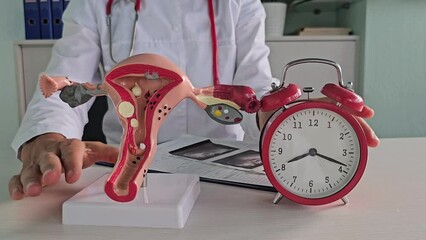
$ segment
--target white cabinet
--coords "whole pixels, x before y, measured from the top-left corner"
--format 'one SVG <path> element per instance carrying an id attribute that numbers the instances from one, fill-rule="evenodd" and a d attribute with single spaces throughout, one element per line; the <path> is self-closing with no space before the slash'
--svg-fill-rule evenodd
<path id="1" fill-rule="evenodd" d="M 287 36 L 282 37 L 267 39 L 267 43 L 271 51 L 269 57 L 273 77 L 277 78 L 281 80 L 283 68 L 288 62 L 302 58 L 323 58 L 337 62 L 342 67 L 343 79 L 346 82 L 353 82 L 356 90 L 359 86 L 359 82 L 357 78 L 357 63 L 358 59 L 357 54 L 357 47 L 358 37 L 354 36 Z M 285 83 L 296 83 L 302 89 L 305 87 L 314 87 L 315 92 L 309 96 L 317 97 L 323 95 L 319 92 L 324 84 L 330 82 L 337 83 L 337 76 L 336 71 L 332 66 L 321 64 L 305 64 L 292 67 L 287 73 Z"/>
<path id="2" fill-rule="evenodd" d="M 26 107 L 31 99 L 37 84 L 38 80 L 38 74 L 45 70 L 49 61 L 51 57 L 51 50 L 55 40 L 25 40 L 23 41 L 19 41 L 14 43 L 15 51 L 15 55 L 17 74 L 16 72 L 18 87 L 19 114 L 20 116 L 20 121 L 25 113 Z"/>

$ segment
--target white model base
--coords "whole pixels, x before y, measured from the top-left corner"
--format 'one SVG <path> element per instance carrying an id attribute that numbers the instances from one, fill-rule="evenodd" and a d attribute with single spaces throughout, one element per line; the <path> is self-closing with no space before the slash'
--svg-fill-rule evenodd
<path id="1" fill-rule="evenodd" d="M 110 199 L 104 192 L 104 184 L 108 175 L 103 176 L 86 188 L 65 202 L 63 205 L 62 223 L 66 225 L 84 225 L 107 226 L 149 227 L 154 228 L 183 228 L 195 202 L 200 192 L 199 176 L 187 174 L 170 174 L 150 173 L 148 176 L 147 187 L 140 189 L 137 196 L 132 202 L 124 203 L 116 202 Z"/>

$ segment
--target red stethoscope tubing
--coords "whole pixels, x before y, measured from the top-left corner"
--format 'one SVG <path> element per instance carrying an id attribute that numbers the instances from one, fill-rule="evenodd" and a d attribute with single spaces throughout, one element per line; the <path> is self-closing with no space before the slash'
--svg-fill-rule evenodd
<path id="1" fill-rule="evenodd" d="M 107 15 L 111 15 L 112 11 L 112 7 L 114 0 L 108 0 L 106 8 L 106 13 Z M 135 11 L 139 12 L 141 5 L 141 0 L 135 0 Z"/>
<path id="2" fill-rule="evenodd" d="M 212 43 L 213 73 L 213 80 L 214 86 L 219 85 L 220 83 L 219 79 L 218 64 L 218 48 L 216 31 L 215 24 L 215 18 L 214 13 L 213 0 L 208 0 L 209 14 L 211 34 Z M 114 0 L 108 0 L 106 7 L 106 12 L 107 16 L 110 16 L 112 12 L 112 7 Z M 141 1 L 143 0 L 135 0 L 135 11 L 139 13 L 141 6 Z"/>
<path id="3" fill-rule="evenodd" d="M 220 83 L 219 79 L 218 66 L 218 48 L 216 31 L 215 24 L 215 20 L 213 4 L 213 0 L 208 0 L 209 8 L 209 16 L 211 28 L 211 38 L 212 42 L 213 68 L 213 78 L 214 86 L 219 85 Z"/>

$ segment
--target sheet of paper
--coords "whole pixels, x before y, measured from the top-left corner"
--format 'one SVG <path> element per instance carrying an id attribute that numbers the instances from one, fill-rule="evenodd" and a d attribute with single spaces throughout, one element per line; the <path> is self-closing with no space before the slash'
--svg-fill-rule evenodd
<path id="1" fill-rule="evenodd" d="M 247 184 L 256 186 L 267 187 L 270 191 L 272 187 L 264 172 L 257 144 L 252 144 L 239 141 L 232 141 L 203 138 L 189 135 L 184 135 L 176 139 L 158 145 L 154 161 L 152 163 L 150 169 L 155 171 L 175 173 L 187 173 L 196 174 L 203 178 L 234 183 Z"/>

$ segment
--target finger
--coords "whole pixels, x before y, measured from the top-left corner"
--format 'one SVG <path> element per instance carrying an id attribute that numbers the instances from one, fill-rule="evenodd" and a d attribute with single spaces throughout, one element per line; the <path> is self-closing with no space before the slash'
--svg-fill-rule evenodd
<path id="1" fill-rule="evenodd" d="M 64 169 L 66 182 L 70 183 L 74 183 L 80 178 L 83 164 L 83 157 L 85 146 L 83 142 L 79 140 L 73 139 L 63 141 L 59 143 L 59 148 L 61 155 L 62 164 Z"/>
<path id="2" fill-rule="evenodd" d="M 373 130 L 363 118 L 359 117 L 357 117 L 357 119 L 365 133 L 367 141 L 367 145 L 370 147 L 376 147 L 380 144 L 380 140 L 379 139 Z"/>
<path id="3" fill-rule="evenodd" d="M 93 163 L 101 161 L 106 162 L 115 163 L 117 160 L 119 152 L 118 148 L 113 146 L 109 145 L 99 142 L 85 142 L 86 148 L 86 150 L 84 156 L 84 167 L 86 167 L 92 165 Z"/>
<path id="4" fill-rule="evenodd" d="M 37 196 L 41 193 L 42 189 L 41 180 L 41 173 L 38 165 L 36 164 L 31 164 L 29 165 L 24 165 L 20 175 L 20 181 L 22 184 L 23 188 L 23 192 L 28 196 Z"/>
<path id="5" fill-rule="evenodd" d="M 42 175 L 42 186 L 48 186 L 56 184 L 59 180 L 61 175 L 62 169 L 62 167 L 61 162 L 59 158 L 56 154 L 51 152 L 47 152 L 47 153 L 40 155 L 39 160 L 38 159 L 40 171 Z"/>
<path id="6" fill-rule="evenodd" d="M 10 180 L 8 186 L 10 198 L 14 200 L 19 200 L 23 198 L 24 196 L 23 187 L 20 180 L 20 176 L 18 175 L 14 175 Z"/>
<path id="7" fill-rule="evenodd" d="M 366 105 L 364 105 L 361 111 L 356 111 L 352 109 L 345 106 L 346 105 L 341 105 L 341 108 L 356 116 L 369 119 L 373 117 L 374 115 L 374 110 L 370 107 Z M 323 97 L 325 98 L 319 98 L 318 100 L 325 102 L 332 103 L 336 103 L 336 101 L 331 99 L 327 97 Z"/>
<path id="8" fill-rule="evenodd" d="M 359 117 L 360 117 L 368 119 L 372 118 L 374 115 L 374 111 L 373 109 L 366 105 L 365 104 L 361 112 L 359 112 L 353 111 L 353 114 Z"/>

